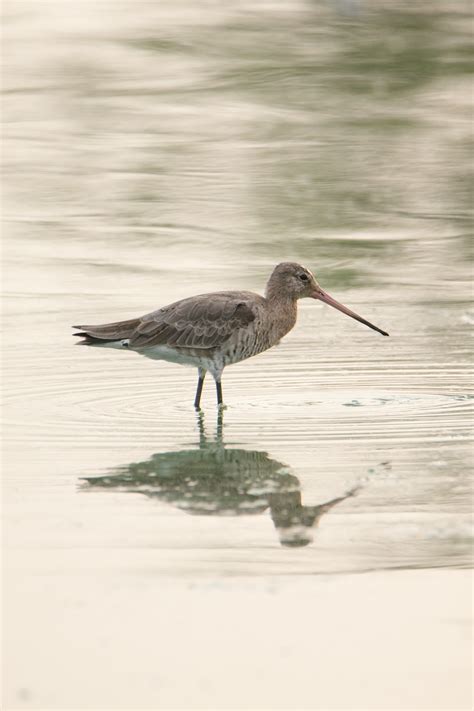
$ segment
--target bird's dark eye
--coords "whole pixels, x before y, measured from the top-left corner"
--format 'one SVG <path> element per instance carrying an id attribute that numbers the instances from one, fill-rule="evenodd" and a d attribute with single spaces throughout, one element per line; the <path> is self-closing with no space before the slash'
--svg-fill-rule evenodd
<path id="1" fill-rule="evenodd" d="M 309 280 L 309 276 L 307 274 L 303 273 L 302 272 L 299 276 L 300 280 L 304 281 L 308 281 Z"/>

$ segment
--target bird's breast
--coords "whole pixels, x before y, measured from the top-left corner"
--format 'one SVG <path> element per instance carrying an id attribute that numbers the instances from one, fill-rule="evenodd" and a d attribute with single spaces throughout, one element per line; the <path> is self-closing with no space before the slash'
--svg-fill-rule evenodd
<path id="1" fill-rule="evenodd" d="M 234 334 L 225 345 L 223 352 L 223 356 L 225 365 L 235 363 L 258 354 L 278 344 L 283 337 L 289 332 L 294 325 L 296 319 L 276 320 L 267 317 L 265 318 L 257 319 L 250 324 L 245 329 L 241 329 Z"/>

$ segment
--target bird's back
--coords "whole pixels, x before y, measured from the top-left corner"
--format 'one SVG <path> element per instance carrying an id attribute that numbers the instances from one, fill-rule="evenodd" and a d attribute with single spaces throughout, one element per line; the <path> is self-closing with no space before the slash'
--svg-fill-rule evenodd
<path id="1" fill-rule="evenodd" d="M 126 339 L 129 348 L 140 349 L 161 345 L 178 348 L 211 349 L 222 346 L 237 330 L 246 328 L 256 320 L 261 320 L 265 306 L 265 299 L 260 295 L 244 291 L 226 291 L 199 295 L 183 299 L 153 311 L 139 318 L 104 324 L 74 326 L 81 331 L 75 335 L 83 337 L 86 344 L 109 343 Z"/>

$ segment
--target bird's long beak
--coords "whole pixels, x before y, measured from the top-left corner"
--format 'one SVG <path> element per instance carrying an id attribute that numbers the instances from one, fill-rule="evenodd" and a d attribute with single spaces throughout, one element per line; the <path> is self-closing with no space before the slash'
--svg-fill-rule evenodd
<path id="1" fill-rule="evenodd" d="M 312 298 L 320 300 L 363 324 L 385 336 L 389 336 L 389 334 L 361 317 L 337 301 L 319 287 L 313 291 L 311 295 Z"/>

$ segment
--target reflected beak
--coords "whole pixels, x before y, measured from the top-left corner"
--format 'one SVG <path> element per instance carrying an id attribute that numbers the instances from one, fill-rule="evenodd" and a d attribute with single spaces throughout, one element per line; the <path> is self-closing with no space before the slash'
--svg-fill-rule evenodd
<path id="1" fill-rule="evenodd" d="M 312 292 L 311 297 L 315 299 L 320 300 L 354 319 L 385 336 L 389 336 L 389 334 L 361 317 L 337 301 L 321 289 L 319 288 Z"/>

